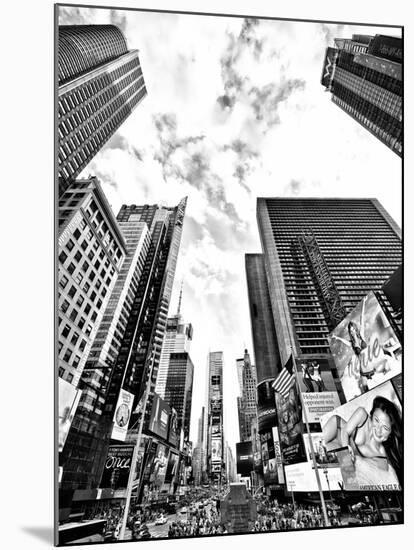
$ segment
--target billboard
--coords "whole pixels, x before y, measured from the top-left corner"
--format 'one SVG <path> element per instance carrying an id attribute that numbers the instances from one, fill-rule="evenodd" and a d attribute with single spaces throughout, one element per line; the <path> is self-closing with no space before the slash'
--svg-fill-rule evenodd
<path id="1" fill-rule="evenodd" d="M 368 53 L 373 55 L 379 57 L 392 61 L 402 63 L 403 56 L 402 39 L 397 37 L 381 35 L 376 35 L 372 40 L 368 48 Z"/>
<path id="2" fill-rule="evenodd" d="M 121 388 L 117 403 L 113 420 L 114 424 L 111 436 L 111 438 L 117 440 L 121 441 L 125 441 L 126 437 L 134 399 L 134 395 L 129 392 Z"/>
<path id="3" fill-rule="evenodd" d="M 76 387 L 59 377 L 58 380 L 58 412 L 59 416 L 58 425 L 58 447 L 60 453 L 62 451 L 78 405 L 82 391 L 76 389 Z"/>
<path id="4" fill-rule="evenodd" d="M 275 397 L 278 421 L 280 445 L 283 463 L 286 465 L 300 462 L 306 459 L 303 441 L 303 432 L 302 407 L 295 383 L 290 389 L 287 397 L 284 397 L 280 392 L 275 392 Z"/>
<path id="5" fill-rule="evenodd" d="M 178 447 L 179 443 L 179 433 L 178 426 L 177 411 L 173 408 L 172 407 L 169 421 L 168 438 L 169 443 L 174 447 Z"/>
<path id="6" fill-rule="evenodd" d="M 331 350 L 345 396 L 348 401 L 362 394 L 401 373 L 402 355 L 402 347 L 397 337 L 373 292 L 370 292 L 342 322 L 330 333 L 329 342 Z"/>
<path id="7" fill-rule="evenodd" d="M 391 382 L 387 381 L 383 384 L 339 407 L 322 418 L 322 426 L 324 443 L 327 450 L 336 452 L 343 477 L 345 490 L 377 491 L 382 490 L 400 490 L 403 467 L 402 442 L 402 414 L 400 401 Z"/>
<path id="8" fill-rule="evenodd" d="M 321 80 L 321 84 L 327 88 L 329 88 L 331 84 L 337 53 L 336 48 L 328 47 L 326 51 Z"/>
<path id="9" fill-rule="evenodd" d="M 154 394 L 151 412 L 148 429 L 155 434 L 166 440 L 168 436 L 169 421 L 171 413 L 171 409 L 169 405 L 156 394 Z"/>
<path id="10" fill-rule="evenodd" d="M 275 460 L 275 464 L 276 472 L 279 484 L 285 483 L 285 479 L 284 474 L 282 457 L 279 434 L 277 426 L 272 428 L 272 433 L 274 445 Z"/>
<path id="11" fill-rule="evenodd" d="M 221 462 L 222 454 L 222 443 L 221 438 L 213 439 L 212 437 L 211 444 L 211 458 L 212 462 Z"/>
<path id="12" fill-rule="evenodd" d="M 403 305 L 403 270 L 401 265 L 393 274 L 384 284 L 381 288 L 388 299 L 393 309 L 398 312 L 402 309 Z"/>
<path id="13" fill-rule="evenodd" d="M 315 456 L 316 463 L 318 468 L 338 468 L 339 466 L 338 458 L 335 452 L 327 450 L 322 433 L 313 433 L 311 434 L 304 434 L 304 440 L 306 453 L 308 461 L 311 463 L 312 469 L 314 466 L 312 456 L 312 448 L 313 446 L 313 452 Z M 312 441 L 312 447 L 310 443 L 310 438 Z"/>
<path id="14" fill-rule="evenodd" d="M 109 448 L 100 485 L 103 488 L 110 488 L 114 490 L 125 488 L 127 487 L 131 464 L 134 447 L 133 445 L 111 445 Z"/>
<path id="15" fill-rule="evenodd" d="M 179 456 L 180 455 L 171 451 L 170 452 L 165 477 L 165 482 L 168 483 L 174 481 L 178 473 Z"/>
<path id="16" fill-rule="evenodd" d="M 159 443 L 157 447 L 156 454 L 153 461 L 153 465 L 152 472 L 150 476 L 150 481 L 157 487 L 161 487 L 164 482 L 165 477 L 167 468 L 168 460 L 168 454 L 169 450 L 164 444 Z"/>
<path id="17" fill-rule="evenodd" d="M 250 474 L 253 470 L 254 466 L 253 457 L 252 441 L 247 441 L 245 442 L 240 442 L 236 443 L 237 472 L 239 474 L 243 476 L 250 476 Z"/>
<path id="18" fill-rule="evenodd" d="M 321 416 L 341 405 L 331 370 L 331 364 L 327 358 L 309 359 L 297 358 L 298 380 L 307 417 L 309 423 L 319 423 Z M 305 420 L 304 414 L 303 410 L 303 420 Z"/>
<path id="19" fill-rule="evenodd" d="M 276 412 L 274 396 L 274 391 L 271 385 L 274 379 L 270 380 L 264 381 L 257 386 L 257 408 L 258 430 L 259 434 L 271 430 L 272 427 L 276 425 Z"/>
<path id="20" fill-rule="evenodd" d="M 313 470 L 310 462 L 304 462 L 285 466 L 286 487 L 291 491 L 300 492 L 314 492 L 318 491 L 318 485 L 315 470 Z M 326 476 L 323 470 L 318 468 L 320 483 L 323 491 L 335 491 L 341 489 L 343 481 L 340 468 L 331 468 L 326 471 Z"/>

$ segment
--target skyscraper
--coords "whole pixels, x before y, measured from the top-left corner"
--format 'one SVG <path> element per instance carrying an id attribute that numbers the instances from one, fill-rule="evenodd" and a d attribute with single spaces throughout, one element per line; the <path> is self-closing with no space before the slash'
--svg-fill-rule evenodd
<path id="1" fill-rule="evenodd" d="M 352 117 L 396 153 L 402 156 L 402 42 L 401 38 L 379 35 L 374 37 L 365 35 L 353 35 L 351 39 L 335 39 L 335 48 L 329 47 L 326 52 L 321 81 L 322 85 L 332 93 L 332 101 Z"/>
<path id="2" fill-rule="evenodd" d="M 59 316 L 58 340 L 59 344 L 59 376 L 76 386 L 80 379 L 90 350 L 118 277 L 122 270 L 127 248 L 125 239 L 96 177 L 85 180 L 78 180 L 70 185 L 60 199 L 59 204 Z"/>
<path id="3" fill-rule="evenodd" d="M 371 290 L 380 290 L 383 284 L 401 263 L 402 254 L 400 229 L 376 199 L 259 198 L 257 204 L 257 216 L 264 257 L 264 264 L 278 347 L 283 365 L 287 362 L 291 352 L 296 355 L 329 354 L 328 334 L 357 303 Z"/>
<path id="4" fill-rule="evenodd" d="M 165 388 L 165 400 L 170 406 L 176 408 L 177 414 L 178 428 L 183 430 L 184 440 L 189 440 L 190 434 L 191 411 L 194 368 L 192 361 L 188 353 L 184 351 L 170 353 L 169 358 L 168 370 Z"/>
<path id="5" fill-rule="evenodd" d="M 244 354 L 241 378 L 242 382 L 242 395 L 237 399 L 239 424 L 240 440 L 242 442 L 251 440 L 252 423 L 257 418 L 256 375 L 254 367 L 251 363 L 249 354 L 246 348 Z M 240 367 L 240 360 L 237 360 L 237 367 Z"/>
<path id="6" fill-rule="evenodd" d="M 193 329 L 191 324 L 183 322 L 180 310 L 182 292 L 180 292 L 179 304 L 177 314 L 167 319 L 166 329 L 163 342 L 155 390 L 158 395 L 164 399 L 165 395 L 167 379 L 169 370 L 170 358 L 171 353 L 189 353 L 193 334 Z"/>
<path id="7" fill-rule="evenodd" d="M 134 401 L 132 411 L 134 411 L 146 387 L 150 385 L 150 399 L 143 422 L 148 423 L 170 298 L 175 269 L 180 243 L 186 200 L 184 198 L 177 207 L 169 208 L 152 205 L 122 207 L 117 218 L 128 243 L 128 254 L 125 273 L 121 273 L 119 284 L 105 314 L 104 322 L 97 336 L 99 340 L 93 347 L 86 364 L 81 382 L 83 394 L 62 455 L 63 473 L 61 488 L 70 492 L 74 489 L 91 490 L 81 498 L 95 499 L 92 489 L 99 486 L 107 450 L 111 441 L 114 411 L 121 389 L 131 393 Z"/>
<path id="8" fill-rule="evenodd" d="M 223 427 L 223 352 L 220 351 L 216 352 L 210 352 L 208 356 L 208 394 L 207 457 L 208 476 L 214 481 L 222 482 L 223 466 L 223 444 L 224 440 Z"/>
<path id="9" fill-rule="evenodd" d="M 263 254 L 246 254 L 245 261 L 249 304 L 257 382 L 257 427 L 259 435 L 265 433 L 275 425 L 275 417 L 276 413 L 274 397 L 274 392 L 271 385 L 281 369 L 281 365 L 268 284 Z"/>
<path id="10" fill-rule="evenodd" d="M 69 182 L 74 180 L 147 94 L 137 50 L 128 50 L 125 38 L 119 28 L 113 25 L 69 25 L 59 27 L 58 36 L 58 163 L 59 189 L 62 194 Z"/>

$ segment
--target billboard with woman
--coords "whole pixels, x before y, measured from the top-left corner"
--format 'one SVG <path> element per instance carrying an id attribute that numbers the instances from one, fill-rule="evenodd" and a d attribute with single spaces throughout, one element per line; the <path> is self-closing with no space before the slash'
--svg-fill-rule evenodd
<path id="1" fill-rule="evenodd" d="M 335 450 L 341 470 L 345 490 L 378 491 L 384 490 L 389 491 L 401 490 L 403 470 L 402 439 L 402 414 L 400 402 L 390 380 L 355 399 L 339 407 L 334 411 L 325 415 L 321 421 L 325 446 L 328 451 Z"/>

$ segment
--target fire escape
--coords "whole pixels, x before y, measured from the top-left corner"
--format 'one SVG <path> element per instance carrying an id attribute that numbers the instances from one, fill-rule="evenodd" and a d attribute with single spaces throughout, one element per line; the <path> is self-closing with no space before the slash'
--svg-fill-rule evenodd
<path id="1" fill-rule="evenodd" d="M 318 289 L 328 326 L 332 330 L 338 325 L 347 314 L 347 311 L 342 302 L 341 298 L 324 257 L 321 251 L 316 238 L 312 230 L 307 228 L 298 238 L 299 245 L 306 259 L 315 287 Z"/>

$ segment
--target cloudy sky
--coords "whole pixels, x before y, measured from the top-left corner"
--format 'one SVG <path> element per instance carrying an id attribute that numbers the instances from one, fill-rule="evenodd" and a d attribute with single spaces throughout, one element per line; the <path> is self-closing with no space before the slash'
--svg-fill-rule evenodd
<path id="1" fill-rule="evenodd" d="M 183 280 L 182 314 L 195 328 L 191 355 L 195 366 L 192 417 L 192 439 L 196 440 L 197 421 L 205 398 L 205 373 L 208 351 L 224 351 L 224 393 L 226 437 L 233 448 L 238 436 L 236 397 L 238 393 L 235 361 L 247 346 L 253 357 L 243 254 L 261 251 L 256 220 L 256 197 L 261 196 L 377 197 L 397 222 L 401 224 L 401 160 L 331 102 L 320 82 L 325 50 L 335 37 L 350 37 L 353 33 L 401 35 L 399 29 L 193 15 L 165 14 L 91 8 L 60 8 L 60 24 L 114 23 L 124 31 L 130 49 L 138 49 L 148 95 L 86 169 L 83 175 L 98 175 L 116 215 L 122 204 L 156 203 L 173 206 L 184 196 L 189 196 L 170 312 L 176 311 L 180 284 Z"/>

